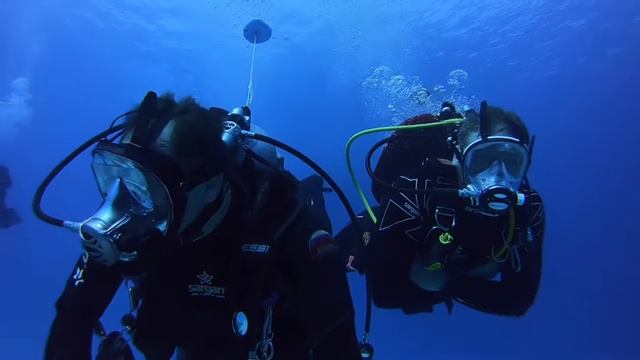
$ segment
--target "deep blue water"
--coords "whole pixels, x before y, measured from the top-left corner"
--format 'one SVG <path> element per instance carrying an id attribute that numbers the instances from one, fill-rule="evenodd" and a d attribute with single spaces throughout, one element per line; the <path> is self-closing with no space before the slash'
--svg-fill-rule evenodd
<path id="1" fill-rule="evenodd" d="M 373 335 L 377 359 L 436 359 L 465 358 L 498 359 L 578 358 L 629 359 L 640 357 L 637 344 L 640 271 L 637 258 L 640 248 L 636 236 L 639 197 L 638 104 L 640 77 L 640 0 L 550 0 L 512 1 L 500 0 L 388 1 L 375 0 L 271 1 L 128 1 L 82 0 L 0 2 L 0 163 L 10 166 L 14 180 L 7 201 L 21 213 L 25 222 L 0 234 L 0 359 L 41 359 L 55 300 L 80 251 L 77 235 L 44 225 L 31 214 L 30 203 L 36 187 L 53 165 L 88 137 L 105 128 L 112 118 L 139 102 L 147 90 L 172 91 L 179 96 L 194 95 L 205 105 L 230 108 L 244 103 L 251 55 L 250 45 L 242 37 L 242 26 L 253 18 L 262 18 L 273 27 L 273 38 L 256 49 L 254 119 L 273 136 L 305 152 L 333 175 L 358 210 L 362 209 L 344 164 L 344 142 L 359 129 L 390 124 L 415 113 L 433 110 L 440 100 L 450 97 L 473 108 L 481 99 L 518 112 L 538 137 L 530 179 L 546 200 L 547 214 L 543 280 L 536 304 L 523 319 L 511 319 L 485 315 L 457 306 L 451 316 L 441 307 L 433 313 L 408 317 L 397 311 L 374 310 Z M 44 198 L 45 209 L 55 215 L 75 220 L 86 218 L 100 203 L 86 154 L 61 174 Z M 376 136 L 357 142 L 353 154 L 359 179 L 369 188 L 362 158 Z M 127 304 L 121 293 L 104 317 L 107 327 L 114 329 Z M 362 279 L 351 274 L 351 282 L 360 325 L 364 310 Z M 347 215 L 331 194 L 328 205 L 336 229 L 346 224 Z M 431 101 L 418 106 L 411 95 L 423 87 L 432 93 Z M 287 157 L 289 168 L 301 177 L 311 172 L 300 163 Z"/>

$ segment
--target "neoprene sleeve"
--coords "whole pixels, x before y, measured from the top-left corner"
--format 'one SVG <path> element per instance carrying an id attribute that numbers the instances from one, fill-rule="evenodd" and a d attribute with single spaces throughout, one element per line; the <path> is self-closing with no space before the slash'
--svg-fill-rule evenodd
<path id="1" fill-rule="evenodd" d="M 302 234 L 310 234 L 318 228 L 309 225 L 317 223 L 317 219 L 310 220 L 309 216 L 313 217 L 313 213 L 303 211 L 301 215 L 304 220 L 299 222 L 306 230 L 299 229 L 293 232 L 288 242 L 287 251 L 284 258 L 287 259 L 289 270 L 289 279 L 295 290 L 288 302 L 296 308 L 295 312 L 304 330 L 315 360 L 360 360 L 355 326 L 355 314 L 346 274 L 344 258 L 336 246 L 335 251 L 328 251 L 321 256 L 311 257 L 306 243 Z"/>
<path id="2" fill-rule="evenodd" d="M 117 270 L 100 265 L 91 261 L 87 262 L 81 257 L 78 261 L 72 273 L 68 279 L 64 290 L 56 303 L 56 315 L 51 327 L 45 350 L 45 359 L 49 360 L 68 359 L 91 359 L 91 346 L 93 329 L 114 296 L 122 280 Z"/>

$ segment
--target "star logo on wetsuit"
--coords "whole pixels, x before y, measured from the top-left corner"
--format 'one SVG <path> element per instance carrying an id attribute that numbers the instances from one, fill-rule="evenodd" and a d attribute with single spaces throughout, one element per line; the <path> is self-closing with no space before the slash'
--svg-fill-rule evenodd
<path id="1" fill-rule="evenodd" d="M 205 271 L 203 270 L 201 274 L 195 275 L 199 282 L 199 284 L 188 284 L 188 293 L 190 296 L 207 297 L 221 298 L 225 298 L 226 288 L 220 284 L 216 284 L 214 287 L 213 280 L 214 276 L 210 275 Z"/>
<path id="2" fill-rule="evenodd" d="M 212 285 L 212 282 L 213 276 L 209 275 L 206 271 L 204 271 L 199 275 L 197 275 L 198 280 L 199 278 L 200 284 L 201 285 Z"/>

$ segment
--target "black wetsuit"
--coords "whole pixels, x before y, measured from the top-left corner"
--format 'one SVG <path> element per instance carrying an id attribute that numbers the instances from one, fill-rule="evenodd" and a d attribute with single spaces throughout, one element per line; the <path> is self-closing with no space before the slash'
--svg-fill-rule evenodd
<path id="1" fill-rule="evenodd" d="M 330 248 L 320 256 L 312 256 L 309 250 L 309 240 L 313 233 L 329 226 L 325 213 L 294 189 L 283 172 L 274 171 L 242 178 L 252 180 L 233 193 L 232 207 L 221 225 L 209 236 L 194 243 L 188 242 L 143 279 L 138 289 L 142 300 L 137 314 L 134 343 L 149 359 L 169 359 L 177 347 L 180 359 L 246 359 L 261 338 L 266 303 L 273 303 L 274 359 L 359 359 L 354 323 L 354 312 L 345 274 L 343 258 L 334 255 Z M 46 359 L 90 359 L 92 329 L 111 300 L 122 280 L 119 271 L 80 259 L 56 305 L 57 313 L 52 326 L 46 349 Z M 244 337 L 236 336 L 232 330 L 232 317 L 238 310 L 246 313 L 249 320 L 248 332 Z"/>
<path id="2" fill-rule="evenodd" d="M 374 184 L 373 191 L 381 206 L 373 208 L 378 219 L 377 225 L 365 214 L 360 228 L 369 240 L 362 251 L 367 278 L 374 302 L 378 307 L 402 309 L 405 313 L 430 312 L 434 304 L 445 303 L 450 311 L 454 300 L 483 312 L 511 316 L 521 316 L 531 307 L 537 293 L 540 280 L 545 217 L 541 196 L 526 186 L 522 190 L 528 194 L 527 205 L 515 207 L 512 219 L 509 213 L 494 217 L 477 213 L 455 194 L 437 193 L 421 194 L 393 191 Z M 433 141 L 424 141 L 414 137 L 403 144 L 390 147 L 383 152 L 375 172 L 379 178 L 400 188 L 422 189 L 427 188 L 456 188 L 460 186 L 456 168 L 449 161 L 426 157 L 435 152 L 428 149 Z M 343 246 L 354 249 L 354 242 L 363 242 L 361 232 L 351 224 L 336 235 L 336 241 Z M 452 152 L 446 153 L 446 144 L 443 137 L 436 152 L 441 157 L 453 157 Z"/>
<path id="3" fill-rule="evenodd" d="M 5 202 L 7 190 L 12 184 L 12 180 L 9 173 L 9 170 L 6 166 L 0 165 L 0 228 L 6 229 L 14 225 L 21 223 L 21 219 L 14 209 L 8 208 Z"/>

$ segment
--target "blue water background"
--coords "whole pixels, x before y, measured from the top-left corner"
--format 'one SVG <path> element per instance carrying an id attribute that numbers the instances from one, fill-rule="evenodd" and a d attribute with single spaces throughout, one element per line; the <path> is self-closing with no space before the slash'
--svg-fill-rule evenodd
<path id="1" fill-rule="evenodd" d="M 23 224 L 0 232 L 0 359 L 40 359 L 56 301 L 80 251 L 77 235 L 44 224 L 33 217 L 30 206 L 35 189 L 54 164 L 88 137 L 104 129 L 112 118 L 139 102 L 148 90 L 194 96 L 205 105 L 230 108 L 244 103 L 252 48 L 242 37 L 242 28 L 252 18 L 262 18 L 273 27 L 273 38 L 256 49 L 254 119 L 273 136 L 305 152 L 333 175 L 358 210 L 363 210 L 344 164 L 344 144 L 351 134 L 364 128 L 387 125 L 419 112 L 433 110 L 440 100 L 450 97 L 471 107 L 483 100 L 518 112 L 538 137 L 530 179 L 547 201 L 547 223 L 542 284 L 535 305 L 522 320 L 485 315 L 456 305 L 452 316 L 439 306 L 434 313 L 408 317 L 398 311 L 374 310 L 372 339 L 378 359 L 505 359 L 574 358 L 631 359 L 640 357 L 637 343 L 640 272 L 637 257 L 640 249 L 636 235 L 639 197 L 638 103 L 640 76 L 640 0 L 571 0 L 315 1 L 147 1 L 44 1 L 27 0 L 0 2 L 0 163 L 10 166 L 15 183 L 6 200 L 24 216 Z M 89 155 L 83 155 L 56 180 L 44 198 L 45 210 L 63 218 L 83 220 L 98 206 L 100 201 L 91 172 Z M 352 152 L 359 179 L 369 186 L 362 160 L 376 136 L 358 141 Z M 110 330 L 117 328 L 120 315 L 126 310 L 126 298 L 121 292 L 103 319 Z M 360 330 L 364 313 L 363 282 L 357 275 L 350 276 Z M 336 229 L 348 221 L 335 196 L 329 195 L 329 209 Z M 288 167 L 300 177 L 312 173 L 304 165 L 288 156 Z M 433 99 L 416 106 L 413 89 L 430 90 Z"/>

